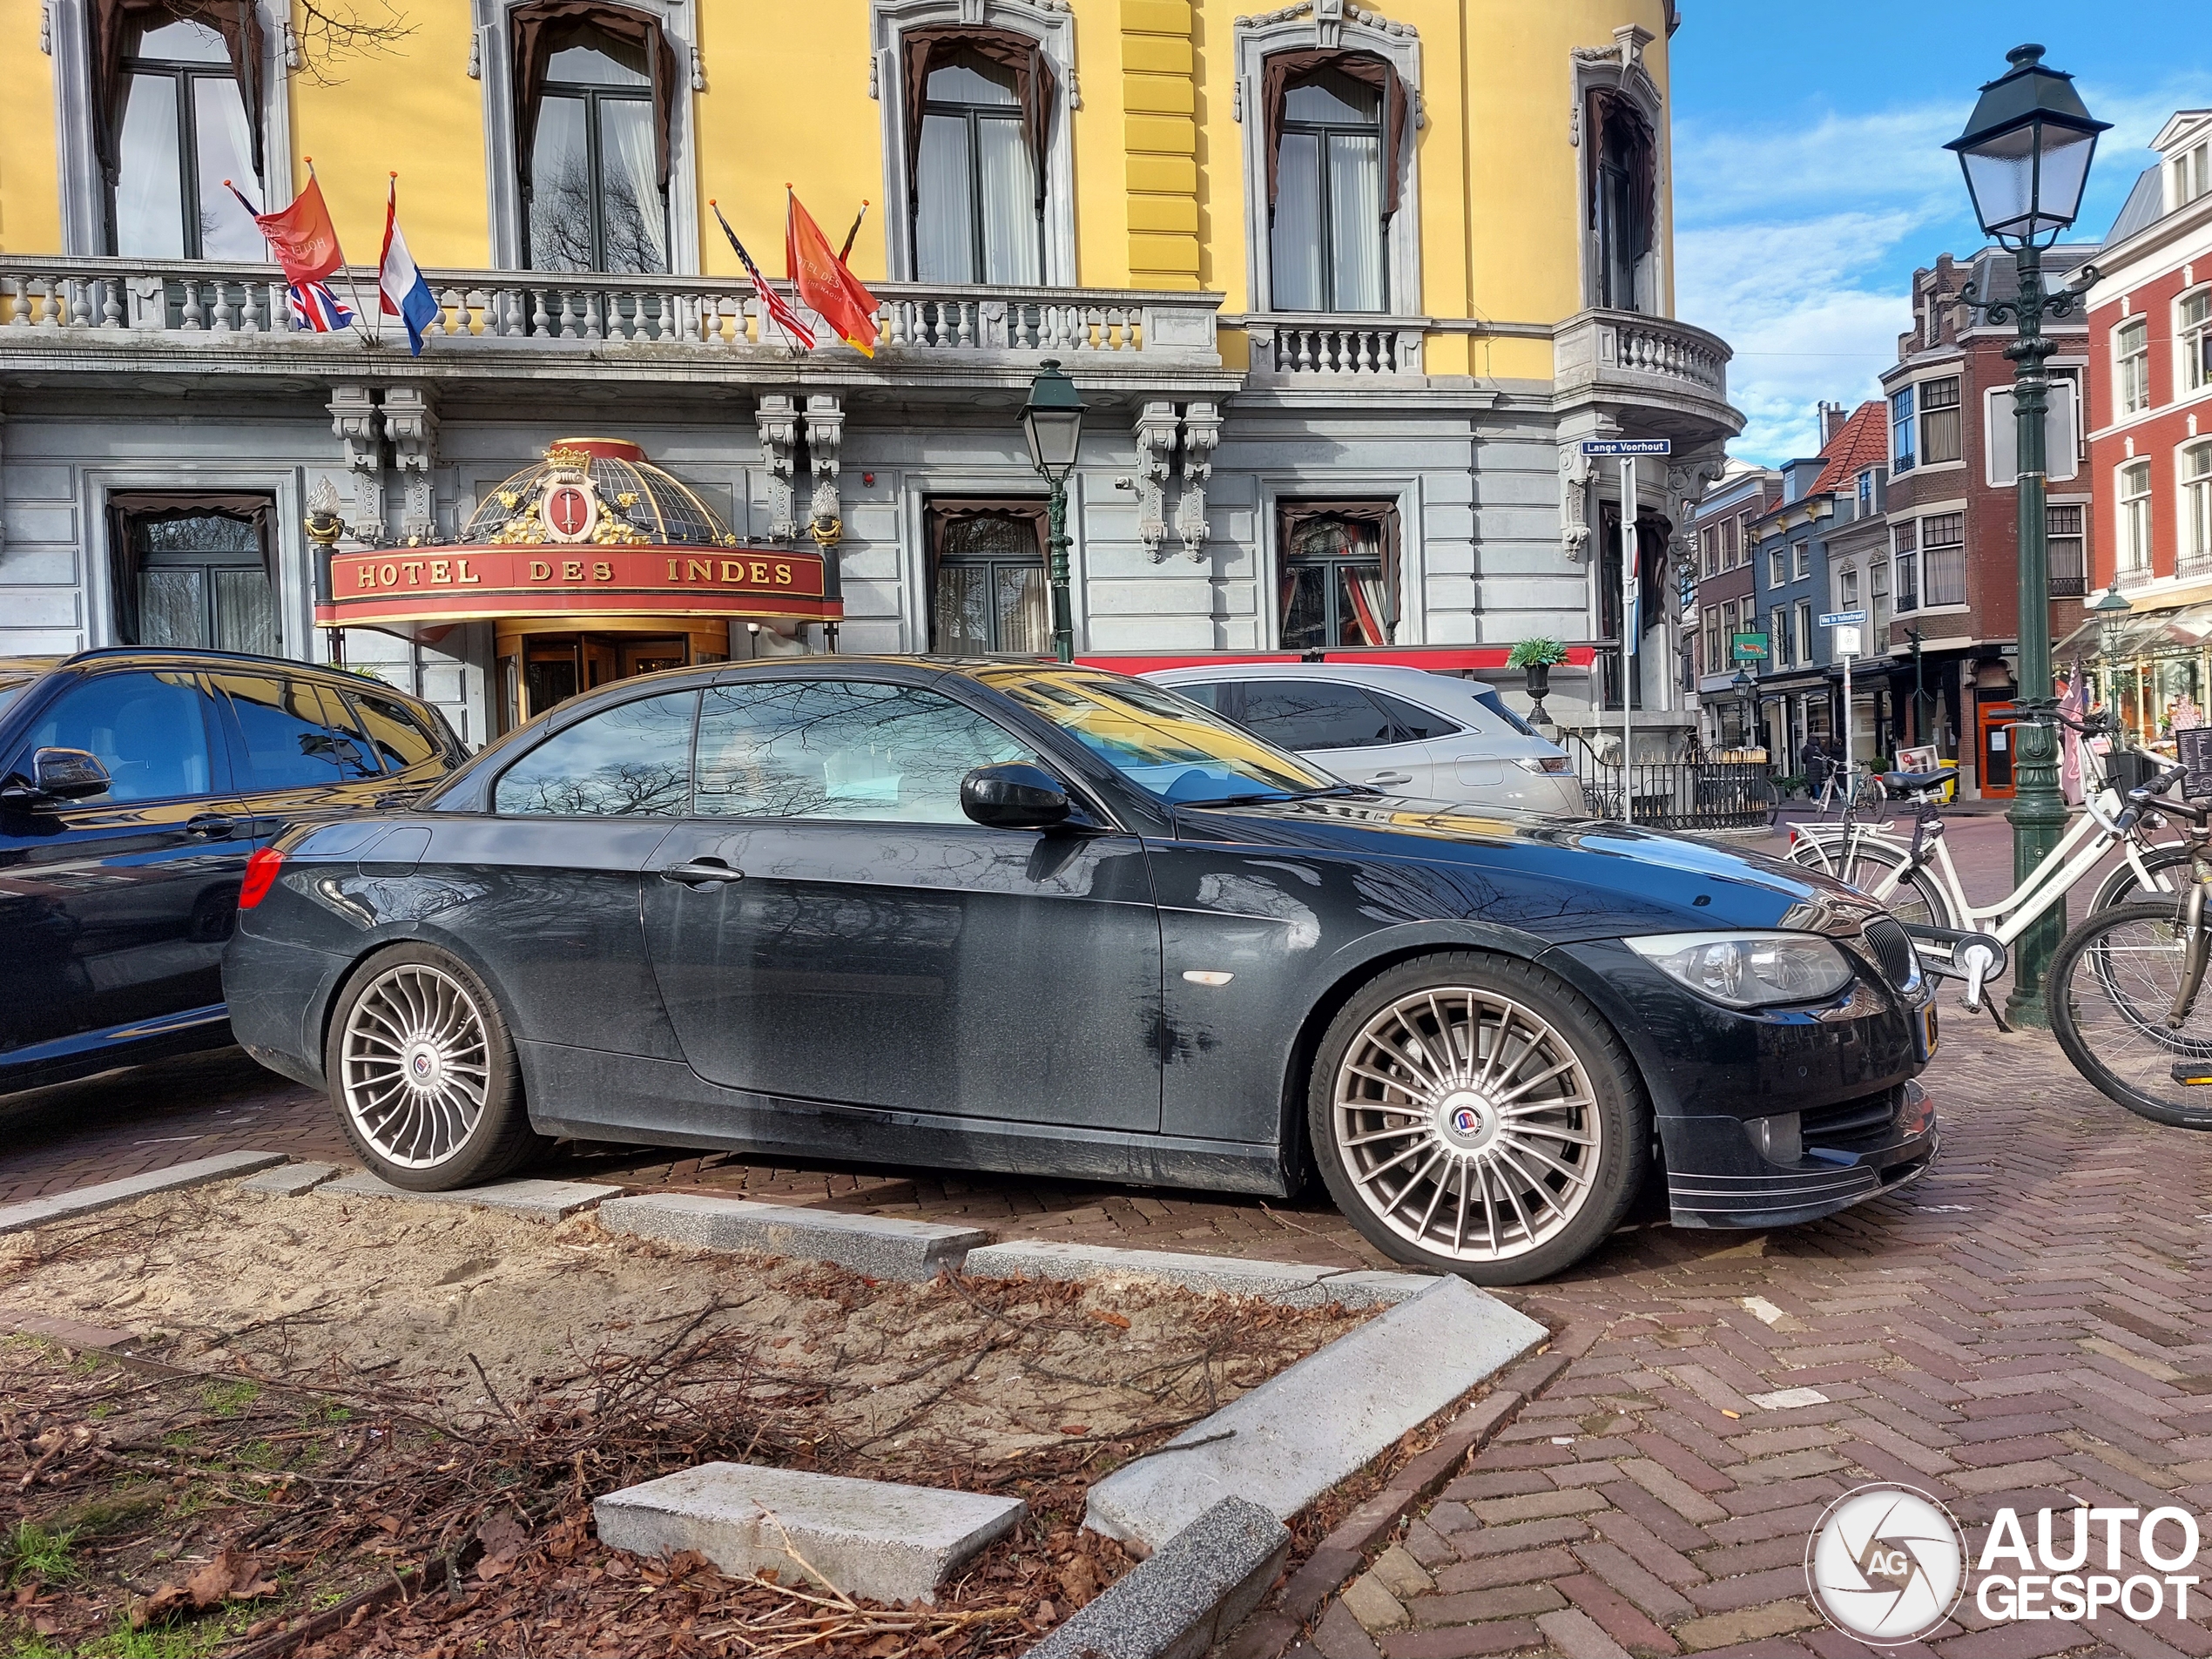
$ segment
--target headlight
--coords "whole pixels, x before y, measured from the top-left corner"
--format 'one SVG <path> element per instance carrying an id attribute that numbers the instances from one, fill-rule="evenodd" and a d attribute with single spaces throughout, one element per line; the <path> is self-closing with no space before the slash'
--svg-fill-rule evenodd
<path id="1" fill-rule="evenodd" d="M 1854 976 L 1846 958 L 1830 941 L 1817 934 L 1682 934 L 1627 938 L 1623 942 L 1676 981 L 1707 998 L 1731 1007 L 1748 1008 L 1825 1001 L 1851 983 Z"/>
<path id="2" fill-rule="evenodd" d="M 1572 770 L 1568 756 L 1561 755 L 1524 755 L 1514 757 L 1514 764 L 1522 769 L 1534 773 L 1556 775 L 1566 774 Z"/>

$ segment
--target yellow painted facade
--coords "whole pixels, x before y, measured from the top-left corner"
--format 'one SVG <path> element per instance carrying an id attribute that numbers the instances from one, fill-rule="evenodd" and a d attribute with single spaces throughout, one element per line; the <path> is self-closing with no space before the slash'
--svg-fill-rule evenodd
<path id="1" fill-rule="evenodd" d="M 1418 31 L 1423 123 L 1406 136 L 1418 155 L 1420 294 L 1393 305 L 1393 314 L 1548 325 L 1584 308 L 1577 147 L 1569 142 L 1575 48 L 1608 48 L 1624 24 L 1649 30 L 1641 61 L 1663 96 L 1668 82 L 1669 5 L 1663 0 L 1386 0 L 1388 18 Z M 1077 286 L 1219 291 L 1226 314 L 1264 308 L 1248 290 L 1243 150 L 1258 128 L 1236 119 L 1235 17 L 1251 0 L 1071 0 L 1081 105 L 1071 119 Z M 695 25 L 705 90 L 690 91 L 704 271 L 728 274 L 738 269 L 703 206 L 716 198 L 768 270 L 779 274 L 783 185 L 789 180 L 826 228 L 840 234 L 863 198 L 873 203 L 852 260 L 863 279 L 887 271 L 881 108 L 868 94 L 871 16 L 866 0 L 827 0 L 806 8 L 802 28 L 787 0 L 698 0 Z M 329 65 L 329 84 L 295 72 L 285 84 L 298 176 L 311 156 L 352 259 L 370 258 L 379 233 L 387 170 L 400 172 L 403 219 L 415 258 L 427 267 L 482 268 L 493 264 L 483 149 L 484 83 L 468 75 L 471 9 L 462 0 L 402 0 L 411 33 L 387 55 L 355 56 Z M 1 0 L 0 253 L 62 253 L 52 55 L 24 48 L 41 33 L 41 0 Z M 1552 372 L 1548 341 L 1456 332 L 1430 337 L 1428 373 L 1541 380 Z M 1663 121 L 1658 195 L 1659 313 L 1671 314 L 1671 227 Z"/>

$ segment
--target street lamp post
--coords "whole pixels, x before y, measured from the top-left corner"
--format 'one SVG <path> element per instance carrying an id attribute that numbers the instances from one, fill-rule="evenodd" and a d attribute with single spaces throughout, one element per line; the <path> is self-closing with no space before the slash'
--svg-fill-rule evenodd
<path id="1" fill-rule="evenodd" d="M 2105 593 L 2087 608 L 2097 622 L 2100 656 L 2102 671 L 2103 702 L 2116 720 L 2118 711 L 2117 664 L 2122 630 L 2133 606 L 2119 590 L 2116 573 L 2112 583 Z"/>
<path id="2" fill-rule="evenodd" d="M 2042 332 L 2043 319 L 2068 315 L 2086 290 L 2087 281 L 2051 293 L 2045 287 L 2041 252 L 2076 219 L 2099 133 L 2110 126 L 2090 117 L 2068 76 L 2042 65 L 2040 45 L 2023 44 L 2006 54 L 2011 71 L 1985 85 L 1964 134 L 1946 146 L 1958 154 L 1979 221 L 1986 235 L 2014 253 L 2018 293 L 2010 300 L 1985 300 L 1968 284 L 1959 298 L 1996 322 L 2016 320 L 2018 334 L 2005 354 L 2014 364 L 2018 536 L 2019 722 L 2014 725 L 2016 795 L 2013 811 L 2016 884 L 2027 881 L 2059 840 L 2068 813 L 2060 789 L 2049 627 L 2045 424 L 2048 381 L 2044 362 L 2055 346 Z M 2047 1024 L 2042 981 L 2066 922 L 2062 898 L 2015 945 L 2008 1016 L 2018 1023 Z"/>
<path id="3" fill-rule="evenodd" d="M 1055 656 L 1062 664 L 1073 662 L 1073 630 L 1066 522 L 1066 479 L 1076 463 L 1085 408 L 1072 381 L 1062 372 L 1057 360 L 1044 360 L 1022 414 L 1022 423 L 1033 464 L 1049 483 L 1048 554 Z"/>
<path id="4" fill-rule="evenodd" d="M 1730 684 L 1740 705 L 1740 748 L 1748 749 L 1753 746 L 1752 738 L 1755 717 L 1756 682 L 1745 668 L 1740 666 Z"/>

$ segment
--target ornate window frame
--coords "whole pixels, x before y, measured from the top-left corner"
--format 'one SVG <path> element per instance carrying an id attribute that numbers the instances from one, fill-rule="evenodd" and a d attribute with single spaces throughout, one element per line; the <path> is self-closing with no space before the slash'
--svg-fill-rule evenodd
<path id="1" fill-rule="evenodd" d="M 1643 51 L 1656 37 L 1639 25 L 1627 24 L 1615 29 L 1613 45 L 1571 48 L 1572 91 L 1568 118 L 1568 142 L 1576 148 L 1576 233 L 1581 255 L 1582 306 L 1595 309 L 1600 287 L 1600 250 L 1593 229 L 1592 169 L 1585 148 L 1584 115 L 1591 91 L 1602 89 L 1624 93 L 1650 123 L 1655 136 L 1655 193 L 1649 280 L 1651 301 L 1642 315 L 1671 316 L 1671 222 L 1664 206 L 1671 201 L 1671 138 L 1662 92 L 1642 61 Z"/>
<path id="2" fill-rule="evenodd" d="M 134 464 L 86 466 L 80 475 L 78 509 L 83 527 L 84 608 L 81 624 L 88 646 L 118 644 L 109 538 L 108 498 L 113 494 L 139 491 L 212 489 L 268 495 L 275 502 L 273 527 L 276 581 L 273 596 L 278 617 L 278 655 L 292 661 L 314 660 L 318 631 L 313 625 L 314 592 L 307 543 L 297 527 L 304 522 L 304 493 L 300 469 L 266 465 L 240 465 L 195 458 L 159 469 Z"/>
<path id="3" fill-rule="evenodd" d="M 1242 145 L 1249 306 L 1254 315 L 1272 314 L 1271 239 L 1266 191 L 1265 137 L 1261 113 L 1264 60 L 1285 51 L 1343 50 L 1368 52 L 1391 64 L 1411 95 L 1412 111 L 1402 152 L 1399 209 L 1392 220 L 1388 239 L 1388 307 L 1382 314 L 1345 314 L 1386 318 L 1423 314 L 1419 169 L 1420 133 L 1426 125 L 1420 39 L 1415 28 L 1343 0 L 1298 0 L 1296 3 L 1258 16 L 1237 17 L 1233 29 L 1236 83 L 1231 116 L 1245 128 Z"/>
<path id="4" fill-rule="evenodd" d="M 39 45 L 52 58 L 62 252 L 73 257 L 99 257 L 108 254 L 108 187 L 95 148 L 91 7 L 87 0 L 44 0 Z M 254 11 L 260 25 L 265 67 L 261 113 L 264 152 L 263 211 L 272 211 L 290 203 L 294 193 L 289 77 L 297 67 L 298 43 L 287 21 L 262 0 L 256 0 Z"/>
<path id="5" fill-rule="evenodd" d="M 1281 509 L 1308 500 L 1388 502 L 1398 516 L 1399 609 L 1393 646 L 1400 647 L 1429 644 L 1428 561 L 1426 556 L 1424 482 L 1419 474 L 1353 473 L 1321 478 L 1289 474 L 1258 476 L 1256 536 L 1259 649 L 1281 651 L 1280 585 L 1289 551 L 1280 544 Z"/>
<path id="6" fill-rule="evenodd" d="M 508 13 L 529 0 L 472 0 L 472 33 L 467 73 L 482 81 L 490 263 L 496 270 L 526 270 L 523 208 L 518 184 L 515 138 L 515 91 Z M 697 275 L 701 272 L 700 202 L 697 165 L 697 115 L 694 98 L 679 96 L 671 102 L 668 217 L 670 274 Z M 704 64 L 695 37 L 695 5 L 689 0 L 612 0 L 616 3 L 654 16 L 661 24 L 693 95 L 705 89 Z"/>
<path id="7" fill-rule="evenodd" d="M 1075 54 L 1075 21 L 1067 0 L 870 0 L 869 95 L 879 102 L 886 213 L 885 244 L 888 279 L 896 281 L 914 281 L 915 262 L 908 206 L 912 186 L 906 153 L 906 91 L 899 40 L 907 29 L 954 25 L 1005 29 L 1038 40 L 1061 84 L 1063 106 L 1051 124 L 1046 163 L 1042 287 L 1077 287 L 1072 114 L 1082 107 Z"/>

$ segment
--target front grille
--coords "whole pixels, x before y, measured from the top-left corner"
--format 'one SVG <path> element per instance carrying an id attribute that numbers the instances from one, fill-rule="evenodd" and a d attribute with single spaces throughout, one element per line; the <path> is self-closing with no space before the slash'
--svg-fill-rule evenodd
<path id="1" fill-rule="evenodd" d="M 1891 916 L 1882 915 L 1870 920 L 1864 927 L 1863 938 L 1892 986 L 1901 989 L 1912 986 L 1919 977 L 1917 959 L 1911 941 L 1901 924 Z"/>
<path id="2" fill-rule="evenodd" d="M 1873 1150 L 1887 1143 L 1899 1105 L 1899 1091 L 1892 1089 L 1880 1094 L 1801 1114 L 1801 1136 L 1804 1144 L 1852 1150 Z"/>

